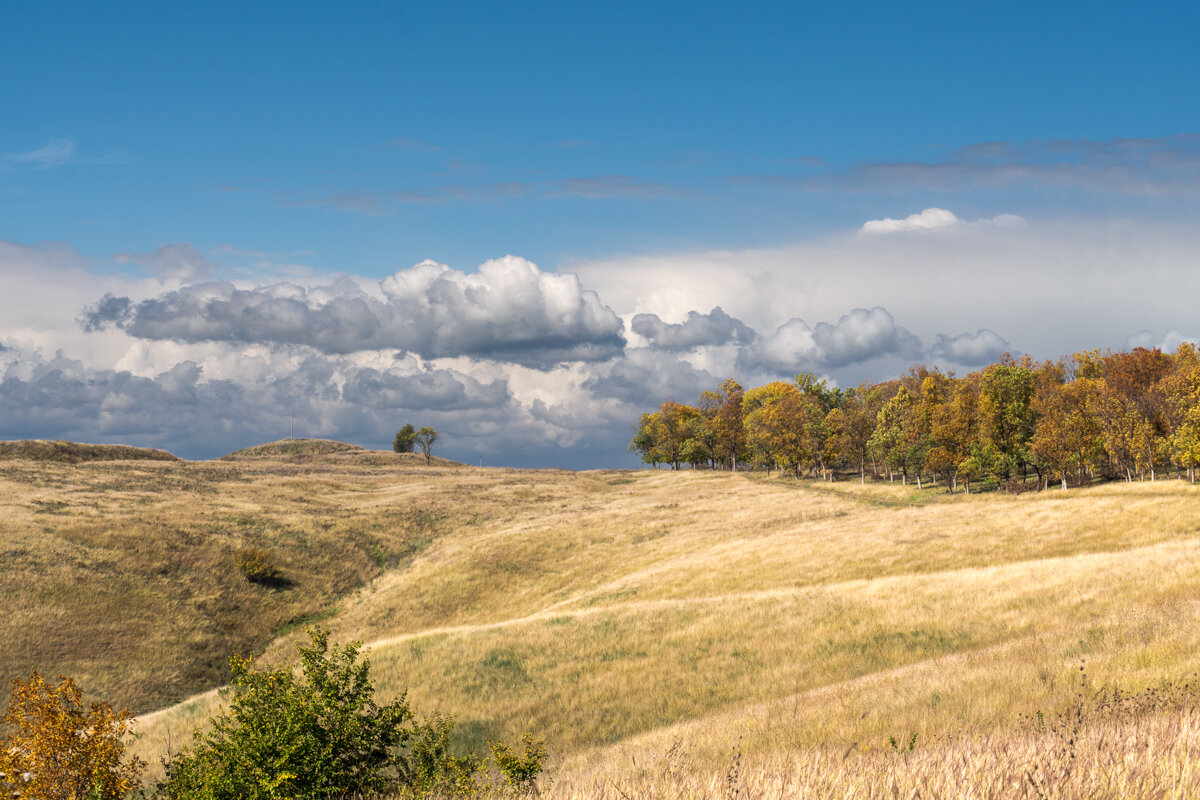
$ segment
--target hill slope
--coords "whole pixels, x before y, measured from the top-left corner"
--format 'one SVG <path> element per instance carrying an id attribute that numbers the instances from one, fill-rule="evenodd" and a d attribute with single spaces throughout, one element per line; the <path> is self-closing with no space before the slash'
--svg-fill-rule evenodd
<path id="1" fill-rule="evenodd" d="M 15 459 L 69 463 L 78 463 L 92 461 L 121 461 L 128 460 L 181 461 L 178 457 L 164 450 L 118 445 L 85 444 L 67 441 L 31 440 L 0 441 L 0 460 Z"/>
<path id="2" fill-rule="evenodd" d="M 1192 623 L 1200 594 L 1200 509 L 1195 488 L 1174 481 L 1026 495 L 949 496 L 938 490 L 765 480 L 761 475 L 648 472 L 624 474 L 475 472 L 468 477 L 442 473 L 435 480 L 461 517 L 405 568 L 384 573 L 328 620 L 337 639 L 371 642 L 378 683 L 386 693 L 408 688 L 415 706 L 456 715 L 467 746 L 538 730 L 562 759 L 559 775 L 627 774 L 629 754 L 645 763 L 685 741 L 694 764 L 721 764 L 735 742 L 758 760 L 796 747 L 879 748 L 892 736 L 927 740 L 956 731 L 1009 732 L 1035 712 L 1065 707 L 1078 692 L 1081 658 L 1093 683 L 1137 690 L 1164 679 L 1182 681 L 1200 662 L 1200 629 Z M 144 742 L 180 734 L 211 708 L 211 697 L 145 721 Z M 268 650 L 270 658 L 287 656 L 293 644 L 285 637 Z M 392 487 L 368 502 L 395 502 Z"/>
<path id="3" fill-rule="evenodd" d="M 546 736 L 561 784 L 611 785 L 686 749 L 689 769 L 721 775 L 737 742 L 748 766 L 797 753 L 888 752 L 888 738 L 926 742 L 1026 735 L 1032 714 L 1065 709 L 1081 691 L 1080 664 L 1085 659 L 1088 684 L 1135 691 L 1166 679 L 1181 688 L 1200 662 L 1200 505 L 1196 487 L 1173 481 L 1021 495 L 946 495 L 942 489 L 769 480 L 761 475 L 690 472 L 582 473 L 429 467 L 392 461 L 357 463 L 349 450 L 300 465 L 284 457 L 200 464 L 0 462 L 0 540 L 7 569 L 0 590 L 16 612 L 1 620 L 0 679 L 32 667 L 75 675 L 95 693 L 144 711 L 221 683 L 228 652 L 264 649 L 266 660 L 289 658 L 303 620 L 322 619 L 337 639 L 369 642 L 377 683 L 385 694 L 408 688 L 415 708 L 457 715 L 461 742 L 469 747 L 532 730 Z M 215 693 L 143 717 L 137 748 L 153 764 L 169 739 L 177 745 L 214 709 Z M 290 584 L 274 588 L 252 585 L 237 571 L 237 551 L 248 546 L 268 551 Z"/>

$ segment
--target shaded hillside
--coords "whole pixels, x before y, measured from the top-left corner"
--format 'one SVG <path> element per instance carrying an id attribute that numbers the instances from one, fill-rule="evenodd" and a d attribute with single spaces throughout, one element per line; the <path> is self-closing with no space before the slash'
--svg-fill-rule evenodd
<path id="1" fill-rule="evenodd" d="M 69 463 L 13 459 L 0 461 L 0 593 L 5 611 L 0 620 L 0 686 L 34 667 L 47 675 L 70 674 L 96 694 L 140 712 L 226 681 L 230 654 L 258 652 L 289 626 L 327 616 L 348 594 L 388 569 L 400 568 L 447 531 L 486 511 L 478 505 L 468 515 L 434 477 L 446 471 L 422 464 L 381 466 L 310 464 L 299 467 L 285 461 L 187 462 L 140 461 Z M 260 551 L 281 576 L 279 582 L 251 583 L 239 566 L 245 551 Z"/>

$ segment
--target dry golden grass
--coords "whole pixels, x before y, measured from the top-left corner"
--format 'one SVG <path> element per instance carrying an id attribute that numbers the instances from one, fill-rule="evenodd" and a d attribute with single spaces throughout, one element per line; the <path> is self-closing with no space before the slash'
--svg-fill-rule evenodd
<path id="1" fill-rule="evenodd" d="M 164 450 L 118 445 L 106 445 L 88 444 L 59 440 L 55 441 L 41 440 L 16 440 L 14 441 L 0 441 L 0 459 L 15 459 L 75 463 L 90 461 L 118 461 L 137 460 L 180 461 L 178 457 Z"/>
<path id="2" fill-rule="evenodd" d="M 0 462 L 0 586 L 6 614 L 0 615 L 0 681 L 37 669 L 47 675 L 71 674 L 93 693 L 139 712 L 158 707 L 225 681 L 231 652 L 258 652 L 287 628 L 330 615 L 342 599 L 386 570 L 400 567 L 456 523 L 456 511 L 429 477 L 441 469 L 406 459 L 383 469 L 359 464 L 123 461 L 70 464 L 17 458 Z M 236 554 L 242 547 L 265 550 L 285 580 L 275 588 L 251 584 L 238 568 Z M 360 502 L 415 479 L 422 488 L 398 502 Z"/>
<path id="3" fill-rule="evenodd" d="M 385 696 L 407 688 L 417 710 L 454 714 L 464 746 L 537 731 L 554 754 L 551 795 L 566 797 L 729 796 L 730 749 L 738 744 L 740 796 L 893 797 L 1000 797 L 1037 788 L 1025 775 L 1056 740 L 1029 722 L 1039 709 L 1053 720 L 1077 703 L 1083 659 L 1092 684 L 1138 691 L 1166 679 L 1180 687 L 1200 666 L 1200 498 L 1195 487 L 1174 481 L 1016 495 L 947 495 L 940 489 L 767 479 L 763 474 L 527 471 L 439 467 L 387 453 L 344 451 L 193 464 L 0 464 L 4 562 L 22 565 L 0 585 L 16 611 L 1 633 L 19 645 L 0 658 L 6 674 L 31 666 L 76 675 L 87 688 L 142 710 L 216 686 L 228 652 L 262 649 L 268 662 L 291 658 L 297 635 L 287 623 L 320 614 L 336 639 L 368 641 L 377 684 Z M 1097 780 L 1149 798 L 1152 786 L 1194 785 L 1196 732 L 1190 704 L 1088 718 L 1078 735 L 1095 745 L 1052 796 L 1084 797 Z M 187 741 L 220 701 L 210 692 L 142 718 L 135 752 L 148 760 Z M 243 546 L 274 553 L 292 589 L 268 590 L 245 582 L 232 557 Z M 912 753 L 894 752 L 887 739 L 905 743 L 917 734 Z M 66 635 L 36 636 L 57 624 Z"/>

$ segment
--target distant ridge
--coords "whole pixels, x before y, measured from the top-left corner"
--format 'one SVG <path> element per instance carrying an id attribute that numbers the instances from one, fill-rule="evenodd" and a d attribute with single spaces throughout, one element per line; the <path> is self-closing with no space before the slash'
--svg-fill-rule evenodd
<path id="1" fill-rule="evenodd" d="M 77 463 L 93 461 L 145 460 L 178 462 L 183 460 L 164 450 L 123 445 L 90 444 L 59 440 L 18 440 L 14 441 L 0 441 L 0 460 L 19 459 L 68 463 Z"/>
<path id="2" fill-rule="evenodd" d="M 329 439 L 303 438 L 305 439 L 285 439 L 244 448 L 225 455 L 223 459 L 314 455 L 325 455 L 355 451 L 366 451 L 361 446 Z"/>
<path id="3" fill-rule="evenodd" d="M 282 459 L 292 461 L 328 460 L 344 463 L 349 462 L 366 466 L 389 466 L 409 464 L 425 467 L 426 461 L 421 453 L 398 453 L 380 450 L 370 450 L 358 445 L 327 439 L 285 439 L 241 449 L 222 456 L 219 460 L 266 459 Z M 459 462 L 434 456 L 428 465 L 446 467 L 459 467 L 468 466 Z"/>

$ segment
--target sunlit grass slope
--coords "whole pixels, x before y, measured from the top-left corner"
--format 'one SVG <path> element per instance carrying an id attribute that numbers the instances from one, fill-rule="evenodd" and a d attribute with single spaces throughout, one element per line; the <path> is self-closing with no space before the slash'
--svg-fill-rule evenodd
<path id="1" fill-rule="evenodd" d="M 350 595 L 328 620 L 336 639 L 370 642 L 378 685 L 388 694 L 406 688 L 416 708 L 456 715 L 465 745 L 533 730 L 547 739 L 560 787 L 611 785 L 685 750 L 692 775 L 724 770 L 736 742 L 744 768 L 775 769 L 787 754 L 869 757 L 888 752 L 888 741 L 960 741 L 966 753 L 980 737 L 1002 737 L 1018 750 L 1037 710 L 1057 714 L 1082 692 L 1081 663 L 1091 684 L 1137 691 L 1165 679 L 1179 685 L 1200 664 L 1200 495 L 1194 487 L 1174 481 L 1035 494 L 948 496 L 939 489 L 769 480 L 760 475 L 694 472 L 582 473 L 457 470 L 387 480 L 383 471 L 344 481 L 328 500 L 362 521 L 386 509 L 419 508 L 445 522 L 410 558 Z M 145 718 L 139 748 L 152 757 L 169 735 L 177 742 L 212 709 L 214 695 Z M 287 657 L 294 638 L 284 636 L 268 649 L 267 658 Z"/>
<path id="2" fill-rule="evenodd" d="M 401 568 L 445 531 L 457 527 L 462 512 L 444 498 L 436 476 L 449 468 L 425 466 L 421 457 L 363 451 L 315 457 L 309 463 L 131 460 L 64 463 L 54 448 L 49 457 L 0 459 L 0 660 L 0 682 L 35 670 L 73 676 L 93 693 L 141 713 L 226 681 L 231 652 L 256 653 L 290 627 L 331 614 L 343 598 L 386 570 Z M 238 552 L 246 547 L 263 551 L 282 576 L 280 586 L 251 584 L 238 568 Z M 407 493 L 402 502 L 379 502 L 380 496 Z"/>

